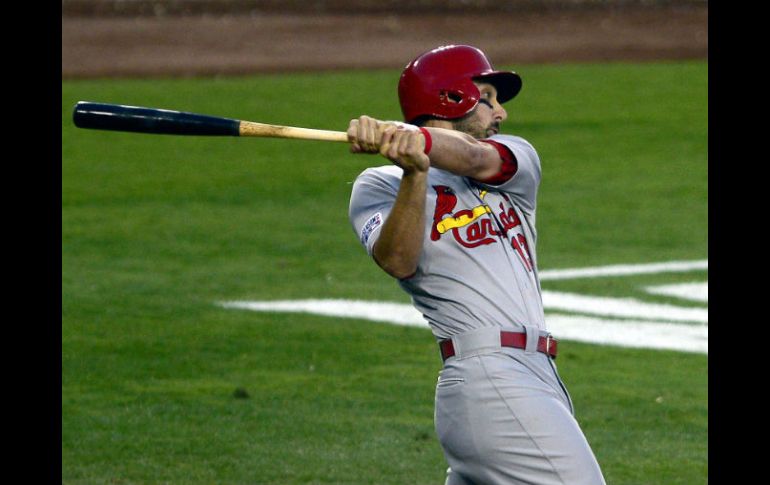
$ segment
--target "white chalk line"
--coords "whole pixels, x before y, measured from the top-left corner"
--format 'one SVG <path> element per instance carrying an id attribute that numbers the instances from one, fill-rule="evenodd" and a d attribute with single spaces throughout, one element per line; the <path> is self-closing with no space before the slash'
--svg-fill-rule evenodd
<path id="1" fill-rule="evenodd" d="M 420 312 L 410 304 L 392 303 L 386 302 L 339 299 L 308 299 L 306 300 L 257 301 L 238 301 L 222 302 L 221 306 L 226 308 L 241 309 L 262 312 L 304 313 L 326 316 L 351 318 L 409 326 L 428 327 L 427 323 Z"/>
<path id="2" fill-rule="evenodd" d="M 690 283 L 682 283 L 665 285 L 649 286 L 643 288 L 648 293 L 654 294 L 708 303 L 708 282 L 692 282 Z"/>
<path id="3" fill-rule="evenodd" d="M 649 303 L 631 298 L 619 298 L 590 296 L 571 293 L 544 290 L 542 293 L 543 305 L 545 309 L 582 313 L 599 316 L 631 318 L 637 318 L 647 320 L 660 320 L 674 322 L 708 323 L 708 310 L 704 308 L 688 308 L 667 304 Z"/>
<path id="4" fill-rule="evenodd" d="M 573 340 L 592 343 L 630 347 L 664 349 L 704 353 L 708 353 L 708 327 L 703 325 L 691 325 L 672 322 L 653 322 L 637 320 L 615 320 L 611 319 L 546 313 L 546 327 L 560 339 Z M 342 299 L 330 300 L 304 300 L 262 301 L 233 301 L 219 303 L 226 308 L 266 312 L 304 313 L 341 318 L 352 318 L 392 324 L 429 328 L 423 316 L 410 304 L 405 304 Z"/>
<path id="5" fill-rule="evenodd" d="M 545 270 L 539 272 L 540 281 L 617 276 L 624 276 L 673 272 L 685 272 L 708 269 L 708 260 L 697 260 L 695 261 L 675 261 L 660 263 L 611 265 L 607 266 L 569 269 Z"/>
<path id="6" fill-rule="evenodd" d="M 599 297 L 552 291 L 543 291 L 543 302 L 546 313 L 546 326 L 559 338 L 584 342 L 627 347 L 676 350 L 685 352 L 708 353 L 708 308 L 695 308 L 646 302 L 630 298 Z M 219 303 L 222 307 L 263 312 L 303 313 L 342 318 L 351 318 L 402 325 L 430 328 L 424 318 L 411 304 L 341 299 L 307 299 L 274 301 L 232 301 Z M 612 266 L 545 271 L 541 272 L 541 279 L 551 280 L 692 271 L 708 269 L 708 260 L 700 261 L 678 261 L 663 263 Z M 704 302 L 708 301 L 708 283 L 689 283 L 643 287 L 646 292 Z M 558 312 L 570 312 L 590 315 L 565 315 Z"/>
<path id="7" fill-rule="evenodd" d="M 588 317 L 566 315 L 546 314 L 546 324 L 549 331 L 561 339 L 578 341 L 595 344 L 637 348 L 646 348 L 708 354 L 708 326 L 696 325 L 686 325 L 674 323 L 636 321 L 630 320 L 618 321 Z"/>
<path id="8" fill-rule="evenodd" d="M 700 324 L 708 324 L 708 310 L 704 308 L 689 308 L 666 304 L 649 303 L 631 298 L 620 298 L 589 296 L 577 294 L 544 290 L 542 294 L 544 309 L 587 314 L 597 316 L 673 322 L 686 322 Z M 231 302 L 223 304 L 228 308 L 238 308 L 256 311 L 281 311 L 308 312 L 323 315 L 370 319 L 395 323 L 410 322 L 423 319 L 421 314 L 409 304 L 405 309 L 403 304 L 354 300 L 291 300 L 289 301 L 242 302 Z"/>
<path id="9" fill-rule="evenodd" d="M 546 314 L 546 323 L 549 330 L 561 339 L 616 346 L 676 350 L 687 352 L 708 353 L 708 327 L 701 325 L 687 325 L 670 322 L 649 322 L 634 320 L 617 320 L 568 315 Z M 267 312 L 303 313 L 342 318 L 352 318 L 392 324 L 429 328 L 427 323 L 419 312 L 410 304 L 389 303 L 354 300 L 286 300 L 282 301 L 234 301 L 221 303 L 222 307 Z"/>

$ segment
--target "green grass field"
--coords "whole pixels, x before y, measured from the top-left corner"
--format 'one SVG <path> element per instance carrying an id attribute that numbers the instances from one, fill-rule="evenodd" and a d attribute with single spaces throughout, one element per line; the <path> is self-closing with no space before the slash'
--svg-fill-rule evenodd
<path id="1" fill-rule="evenodd" d="M 385 164 L 384 158 L 350 155 L 345 144 L 283 140 L 160 136 L 81 130 L 71 124 L 72 107 L 80 100 L 160 107 L 279 124 L 345 130 L 349 119 L 362 114 L 399 120 L 395 88 L 397 70 L 205 79 L 63 81 L 62 86 L 62 482 L 69 484 L 442 484 L 446 466 L 433 430 L 433 391 L 440 362 L 430 330 L 314 316 L 225 310 L 214 303 L 223 300 L 343 298 L 408 302 L 408 297 L 368 259 L 346 219 L 351 183 L 365 166 Z M 708 258 L 707 62 L 670 62 L 645 64 L 537 65 L 515 66 L 525 81 L 521 95 L 506 106 L 510 116 L 502 131 L 524 136 L 538 148 L 543 166 L 538 215 L 540 269 Z M 576 413 L 610 484 L 698 484 L 707 482 L 708 418 L 707 355 L 599 346 L 566 341 L 557 363 L 574 401 Z M 544 283 L 544 289 L 568 289 L 589 294 L 628 296 L 641 284 L 708 279 L 703 273 Z M 236 389 L 246 390 L 247 398 L 234 397 Z"/>

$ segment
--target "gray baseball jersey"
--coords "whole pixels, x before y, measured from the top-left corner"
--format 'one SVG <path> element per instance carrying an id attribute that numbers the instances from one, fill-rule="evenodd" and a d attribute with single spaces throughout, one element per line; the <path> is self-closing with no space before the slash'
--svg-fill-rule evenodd
<path id="1" fill-rule="evenodd" d="M 424 316 L 438 339 L 489 326 L 516 328 L 530 326 L 545 329 L 539 281 L 537 276 L 535 246 L 536 242 L 535 217 L 537 192 L 541 174 L 539 157 L 532 145 L 522 138 L 508 135 L 495 135 L 489 139 L 507 146 L 516 158 L 518 167 L 514 176 L 502 185 L 490 186 L 435 168 L 429 168 L 425 236 L 423 248 L 416 273 L 411 277 L 398 281 L 402 288 L 411 295 L 414 305 Z M 392 165 L 364 170 L 354 183 L 350 201 L 349 216 L 354 230 L 370 255 L 393 205 L 399 188 L 402 170 L 398 167 Z"/>
<path id="2" fill-rule="evenodd" d="M 494 187 L 432 167 L 428 170 L 425 239 L 415 275 L 398 281 L 428 321 L 437 340 L 452 338 L 457 354 L 445 360 L 436 386 L 435 425 L 437 434 L 449 466 L 446 485 L 506 485 L 524 483 L 571 485 L 604 485 L 602 472 L 574 416 L 571 400 L 550 357 L 534 350 L 534 338 L 526 349 L 501 348 L 499 328 L 518 329 L 535 336 L 545 332 L 544 315 L 537 274 L 535 217 L 537 193 L 541 175 L 539 158 L 534 148 L 521 137 L 498 135 L 490 139 L 508 147 L 517 161 L 517 172 L 506 182 Z M 357 178 L 352 191 L 349 216 L 354 230 L 370 255 L 397 196 L 403 171 L 393 165 L 368 169 Z"/>

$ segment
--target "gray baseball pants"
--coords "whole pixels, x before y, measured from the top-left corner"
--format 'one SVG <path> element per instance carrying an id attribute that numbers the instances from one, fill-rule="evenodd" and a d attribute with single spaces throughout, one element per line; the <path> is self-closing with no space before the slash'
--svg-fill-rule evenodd
<path id="1" fill-rule="evenodd" d="M 456 355 L 447 359 L 438 379 L 435 402 L 435 428 L 449 466 L 446 485 L 511 485 L 516 484 L 549 485 L 605 485 L 600 468 L 584 435 L 573 415 L 571 400 L 558 375 L 555 365 L 548 356 L 535 350 L 537 330 L 533 329 L 526 349 L 504 348 L 500 346 L 499 327 L 465 333 L 452 339 Z"/>

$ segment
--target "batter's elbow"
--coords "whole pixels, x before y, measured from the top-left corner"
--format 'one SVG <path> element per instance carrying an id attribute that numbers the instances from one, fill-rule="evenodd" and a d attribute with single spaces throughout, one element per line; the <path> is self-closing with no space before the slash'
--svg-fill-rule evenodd
<path id="1" fill-rule="evenodd" d="M 388 274 L 392 277 L 400 280 L 409 279 L 416 273 L 417 265 L 410 261 L 406 261 L 398 257 L 380 258 L 379 259 L 375 253 L 374 258 L 377 264 Z"/>

